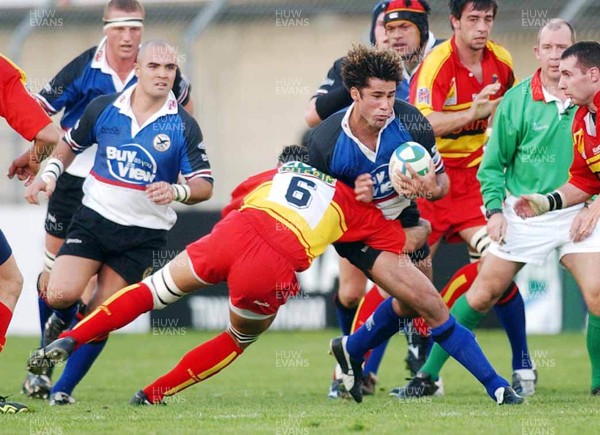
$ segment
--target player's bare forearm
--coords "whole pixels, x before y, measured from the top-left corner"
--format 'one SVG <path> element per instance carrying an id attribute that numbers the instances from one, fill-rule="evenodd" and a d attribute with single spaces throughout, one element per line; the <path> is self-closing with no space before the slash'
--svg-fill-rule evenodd
<path id="1" fill-rule="evenodd" d="M 454 112 L 433 112 L 426 116 L 432 126 L 435 136 L 439 137 L 447 135 L 454 131 L 459 129 L 473 120 L 472 113 L 470 109 Z"/>
<path id="2" fill-rule="evenodd" d="M 570 183 L 566 183 L 555 191 L 549 194 L 545 195 L 537 193 L 524 195 L 521 196 L 514 205 L 514 210 L 517 215 L 522 218 L 528 218 L 540 215 L 553 210 L 566 208 L 583 202 L 589 199 L 592 195 L 582 190 Z"/>
<path id="3" fill-rule="evenodd" d="M 55 158 L 61 161 L 63 165 L 65 170 L 66 170 L 73 161 L 75 159 L 76 155 L 68 144 L 64 140 L 60 140 L 50 157 Z"/>
<path id="4" fill-rule="evenodd" d="M 53 122 L 47 125 L 36 135 L 32 149 L 32 154 L 31 159 L 39 164 L 52 153 L 62 137 L 61 131 Z"/>
<path id="5" fill-rule="evenodd" d="M 560 192 L 563 199 L 563 208 L 568 207 L 585 202 L 594 195 L 592 195 L 580 189 L 571 183 L 567 183 L 557 189 Z"/>
<path id="6" fill-rule="evenodd" d="M 426 116 L 433 128 L 435 137 L 444 136 L 463 127 L 467 124 L 476 120 L 488 118 L 493 112 L 501 100 L 501 98 L 491 100 L 490 97 L 496 94 L 500 88 L 500 83 L 488 85 L 478 94 L 474 96 L 471 106 L 467 109 L 455 112 L 433 112 Z"/>
<path id="7" fill-rule="evenodd" d="M 61 136 L 60 131 L 53 123 L 49 123 L 48 125 L 41 129 L 35 137 L 33 145 L 29 149 L 14 160 L 11 164 L 8 171 L 8 177 L 12 178 L 16 175 L 20 181 L 24 181 L 26 186 L 30 184 L 39 171 L 40 164 L 55 148 Z"/>
<path id="8" fill-rule="evenodd" d="M 191 205 L 196 204 L 207 200 L 211 198 L 213 193 L 213 184 L 206 180 L 202 178 L 196 178 L 188 181 L 188 185 L 190 189 L 190 195 L 189 199 L 184 204 Z"/>

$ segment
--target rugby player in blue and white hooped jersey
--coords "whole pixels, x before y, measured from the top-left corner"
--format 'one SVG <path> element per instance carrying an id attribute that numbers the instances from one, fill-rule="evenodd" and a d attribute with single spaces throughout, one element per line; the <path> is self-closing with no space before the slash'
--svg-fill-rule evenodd
<path id="1" fill-rule="evenodd" d="M 167 232 L 175 223 L 176 215 L 169 205 L 172 201 L 192 204 L 209 199 L 212 194 L 212 175 L 198 123 L 177 102 L 171 90 L 175 79 L 177 64 L 175 50 L 164 41 L 149 41 L 140 48 L 135 70 L 139 82 L 121 93 L 97 98 L 86 109 L 80 121 L 68 132 L 53 154 L 41 176 L 27 189 L 28 202 L 36 203 L 39 191 L 44 190 L 51 195 L 59 178 L 77 154 L 97 142 L 98 148 L 93 167 L 85 182 L 83 204 L 74 215 L 63 246 L 58 253 L 48 286 L 47 301 L 68 325 L 75 318 L 77 303 L 91 277 L 98 273 L 98 287 L 89 307 L 92 311 L 95 306 L 121 288 L 139 280 L 152 264 L 153 254 L 164 246 Z M 52 391 L 51 404 L 68 404 L 74 401 L 70 394 L 75 385 L 70 384 L 70 391 Z M 186 178 L 188 184 L 176 184 L 180 173 Z"/>
<path id="2" fill-rule="evenodd" d="M 98 45 L 85 51 L 70 62 L 35 96 L 47 113 L 52 115 L 64 109 L 60 124 L 65 131 L 74 126 L 88 104 L 96 97 L 121 92 L 138 81 L 133 71 L 143 32 L 144 9 L 138 0 L 111 0 L 106 5 L 103 16 L 105 37 Z M 45 226 L 45 244 L 44 269 L 37 280 L 38 300 L 43 346 L 55 339 L 62 330 L 69 326 L 63 324 L 60 318 L 51 315 L 52 311 L 45 302 L 46 285 L 56 255 L 64 241 L 71 218 L 80 205 L 83 196 L 82 185 L 93 164 L 96 147 L 92 146 L 78 156 L 58 181 L 57 187 L 48 204 Z M 36 377 L 29 373 L 23 387 L 23 392 L 33 397 L 47 398 L 50 392 L 52 368 L 45 375 Z M 183 78 L 178 69 L 173 90 L 178 102 L 191 112 L 190 84 Z M 93 278 L 83 298 L 86 302 L 96 283 Z"/>
<path id="3" fill-rule="evenodd" d="M 392 47 L 402 58 L 402 79 L 398 84 L 396 90 L 396 99 L 407 101 L 410 81 L 420 62 L 429 51 L 442 41 L 435 38 L 429 30 L 428 17 L 430 6 L 426 0 L 402 0 L 400 1 L 381 1 L 377 3 L 372 12 L 370 35 L 371 45 L 381 48 Z M 367 279 L 360 270 L 341 257 L 339 265 L 339 287 L 334 299 L 341 329 L 347 333 L 357 328 L 363 320 L 370 316 L 372 307 L 376 306 L 385 296 L 374 286 L 366 292 Z M 335 61 L 329 72 L 326 79 L 313 96 L 305 113 L 305 120 L 310 127 L 314 127 L 331 115 L 351 105 L 353 101 L 341 78 L 343 57 Z M 424 360 L 427 343 L 407 325 L 405 329 L 409 350 L 406 362 L 413 375 Z M 377 375 L 385 344 L 381 348 L 374 350 L 367 360 L 365 365 L 363 389 L 366 394 L 374 394 Z M 429 224 L 422 220 L 414 201 L 401 213 L 400 220 L 404 228 L 420 226 L 419 230 L 429 228 Z M 426 262 L 417 262 L 417 267 L 431 279 L 431 269 Z M 339 379 L 334 379 L 329 394 L 331 398 L 340 397 L 336 390 L 340 384 Z M 428 237 L 428 233 L 422 235 L 425 241 Z"/>

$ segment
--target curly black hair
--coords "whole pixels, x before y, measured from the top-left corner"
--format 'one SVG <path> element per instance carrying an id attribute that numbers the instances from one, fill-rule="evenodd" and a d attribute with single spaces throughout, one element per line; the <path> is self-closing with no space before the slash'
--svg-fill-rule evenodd
<path id="1" fill-rule="evenodd" d="M 342 79 L 347 89 L 356 88 L 360 90 L 368 86 L 369 79 L 374 78 L 399 83 L 402 79 L 402 69 L 401 60 L 397 52 L 388 48 L 384 49 L 372 48 L 361 45 L 357 45 L 350 50 L 342 63 Z"/>

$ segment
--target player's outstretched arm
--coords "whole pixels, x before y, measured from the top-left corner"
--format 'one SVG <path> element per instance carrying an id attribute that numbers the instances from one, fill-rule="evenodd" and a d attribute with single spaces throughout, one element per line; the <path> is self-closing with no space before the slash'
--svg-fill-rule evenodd
<path id="1" fill-rule="evenodd" d="M 55 189 L 57 179 L 73 161 L 76 155 L 68 144 L 62 139 L 56 147 L 48 161 L 44 170 L 27 188 L 25 192 L 25 199 L 32 204 L 39 204 L 38 194 L 44 190 L 49 198 Z"/>
<path id="2" fill-rule="evenodd" d="M 487 85 L 478 95 L 474 97 L 471 107 L 462 111 L 450 112 L 433 112 L 427 115 L 427 119 L 431 124 L 436 137 L 444 136 L 449 134 L 453 131 L 461 128 L 472 121 L 489 117 L 490 115 L 500 102 L 501 99 L 490 100 L 490 96 L 495 94 L 500 88 L 500 84 L 495 84 Z"/>
<path id="3" fill-rule="evenodd" d="M 589 199 L 592 195 L 582 190 L 570 183 L 566 183 L 555 191 L 545 195 L 536 193 L 521 196 L 517 201 L 514 206 L 515 213 L 520 217 L 524 219 L 540 215 L 547 212 L 572 206 L 583 202 Z"/>
<path id="4" fill-rule="evenodd" d="M 8 171 L 8 177 L 12 179 L 16 175 L 19 180 L 25 182 L 25 186 L 29 186 L 33 181 L 39 170 L 41 162 L 48 157 L 55 148 L 61 137 L 61 131 L 52 123 L 50 123 L 37 133 L 34 139 L 34 143 L 30 148 L 15 159 L 11 164 Z"/>

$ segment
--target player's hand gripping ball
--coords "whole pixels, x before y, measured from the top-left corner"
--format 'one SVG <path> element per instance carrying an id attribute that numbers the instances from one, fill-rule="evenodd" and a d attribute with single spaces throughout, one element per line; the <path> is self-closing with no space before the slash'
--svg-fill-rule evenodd
<path id="1" fill-rule="evenodd" d="M 402 144 L 393 152 L 389 162 L 389 176 L 395 190 L 399 193 L 402 191 L 398 184 L 399 180 L 398 177 L 394 177 L 395 170 L 397 170 L 408 177 L 412 178 L 411 174 L 405 164 L 409 164 L 416 173 L 421 176 L 427 174 L 429 171 L 431 157 L 427 150 L 421 145 L 418 143 L 409 141 Z"/>

